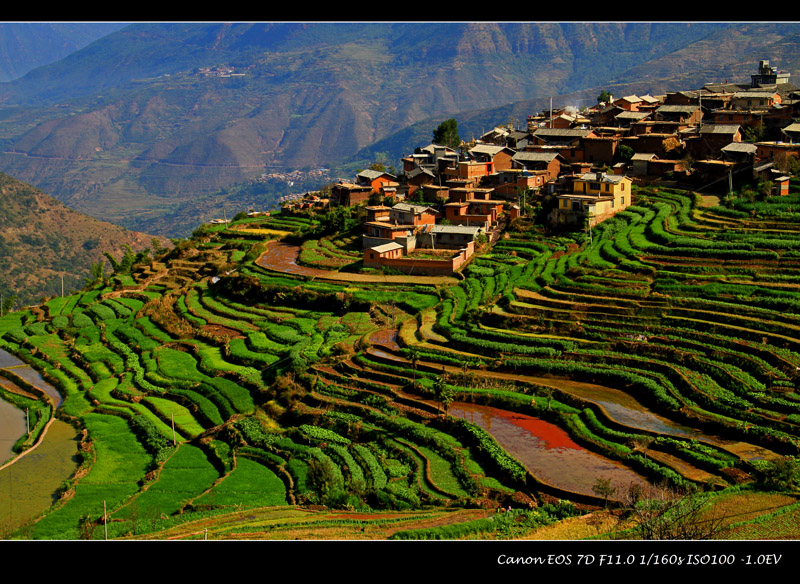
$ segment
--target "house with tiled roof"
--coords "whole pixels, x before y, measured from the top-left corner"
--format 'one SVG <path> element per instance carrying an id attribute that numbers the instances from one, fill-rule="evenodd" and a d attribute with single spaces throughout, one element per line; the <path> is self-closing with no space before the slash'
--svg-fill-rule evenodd
<path id="1" fill-rule="evenodd" d="M 555 129 L 553 128 L 538 128 L 533 132 L 534 146 L 557 147 L 562 147 L 567 146 L 571 147 L 579 145 L 582 139 L 593 134 L 593 130 L 588 128 Z"/>
<path id="2" fill-rule="evenodd" d="M 546 151 L 559 153 L 563 158 L 571 164 L 575 162 L 580 162 L 585 161 L 583 145 L 583 140 L 588 137 L 597 136 L 591 128 L 574 128 L 568 129 L 540 128 L 533 133 L 534 143 L 527 149 L 530 151 L 537 151 L 541 152 Z"/>
<path id="3" fill-rule="evenodd" d="M 512 168 L 534 172 L 539 171 L 545 173 L 545 180 L 555 179 L 561 172 L 561 168 L 568 165 L 567 161 L 557 152 L 547 151 L 521 151 L 515 153 L 512 158 Z"/>
<path id="4" fill-rule="evenodd" d="M 628 111 L 638 111 L 639 107 L 642 103 L 642 99 L 635 95 L 630 95 L 615 99 L 613 104 L 619 107 Z"/>
<path id="5" fill-rule="evenodd" d="M 632 181 L 628 176 L 596 172 L 590 172 L 580 176 L 573 181 L 572 192 L 557 194 L 556 199 L 557 205 L 549 217 L 553 224 L 581 225 L 588 219 L 590 226 L 599 223 L 630 206 L 632 195 L 631 189 Z"/>
<path id="6" fill-rule="evenodd" d="M 732 107 L 736 109 L 748 110 L 770 108 L 781 103 L 781 95 L 776 91 L 748 90 L 735 93 L 731 100 Z"/>
<path id="7" fill-rule="evenodd" d="M 391 207 L 389 215 L 390 222 L 399 225 L 415 226 L 435 223 L 436 218 L 439 216 L 439 212 L 434 208 L 427 205 L 420 205 L 408 203 L 399 203 Z"/>
<path id="8" fill-rule="evenodd" d="M 618 127 L 623 128 L 629 128 L 633 123 L 647 119 L 653 114 L 649 111 L 623 111 L 613 117 Z"/>
<path id="9" fill-rule="evenodd" d="M 745 163 L 752 164 L 757 152 L 757 147 L 755 144 L 746 142 L 732 142 L 723 147 L 720 153 L 723 160 L 736 163 Z"/>
<path id="10" fill-rule="evenodd" d="M 331 202 L 336 205 L 351 206 L 368 201 L 373 191 L 372 185 L 360 185 L 353 183 L 346 183 L 342 182 L 336 184 L 331 187 Z"/>
<path id="11" fill-rule="evenodd" d="M 496 171 L 511 168 L 512 165 L 511 160 L 516 151 L 506 146 L 501 146 L 489 144 L 478 144 L 466 152 L 470 159 L 475 161 L 490 164 L 487 168 L 487 174 L 491 174 Z"/>
<path id="12" fill-rule="evenodd" d="M 696 160 L 705 159 L 714 159 L 720 157 L 722 148 L 733 142 L 742 142 L 742 131 L 740 126 L 735 124 L 703 124 L 695 136 L 688 136 L 684 138 L 684 146 L 687 152 Z"/>
<path id="13" fill-rule="evenodd" d="M 699 106 L 695 105 L 661 105 L 654 111 L 654 121 L 661 122 L 668 122 L 686 125 L 698 124 L 702 118 L 702 112 Z"/>
<path id="14" fill-rule="evenodd" d="M 396 176 L 384 171 L 369 169 L 367 169 L 360 172 L 356 175 L 356 184 L 363 186 L 370 186 L 373 192 L 381 192 L 384 187 L 391 186 L 395 187 L 399 184 Z"/>
<path id="15" fill-rule="evenodd" d="M 423 227 L 418 234 L 418 242 L 421 247 L 429 247 L 437 249 L 460 249 L 475 241 L 478 235 L 485 233 L 484 228 L 478 225 L 444 225 L 438 224 Z"/>
<path id="16" fill-rule="evenodd" d="M 781 132 L 787 142 L 792 143 L 800 143 L 800 122 L 795 122 L 781 129 Z"/>
<path id="17" fill-rule="evenodd" d="M 417 190 L 424 187 L 435 183 L 437 179 L 437 175 L 431 170 L 428 168 L 418 166 L 405 173 L 406 183 L 408 188 L 407 193 L 410 198 Z"/>

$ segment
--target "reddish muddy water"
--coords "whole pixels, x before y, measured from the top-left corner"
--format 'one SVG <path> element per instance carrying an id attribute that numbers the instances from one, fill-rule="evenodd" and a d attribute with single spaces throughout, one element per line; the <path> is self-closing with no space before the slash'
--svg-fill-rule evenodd
<path id="1" fill-rule="evenodd" d="M 537 418 L 491 407 L 458 402 L 451 404 L 449 413 L 474 423 L 489 432 L 506 451 L 520 462 L 538 479 L 553 486 L 584 494 L 593 495 L 592 488 L 598 477 L 609 478 L 621 491 L 633 482 L 645 484 L 645 479 L 626 467 L 587 450 L 572 440 L 566 432 L 555 425 Z"/>

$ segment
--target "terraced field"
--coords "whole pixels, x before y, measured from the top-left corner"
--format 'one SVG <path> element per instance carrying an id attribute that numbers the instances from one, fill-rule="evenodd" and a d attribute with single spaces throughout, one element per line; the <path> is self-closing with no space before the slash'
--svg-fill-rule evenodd
<path id="1" fill-rule="evenodd" d="M 0 318 L 0 348 L 35 368 L 65 399 L 57 415 L 82 431 L 79 472 L 64 485 L 57 505 L 10 535 L 33 538 L 461 538 L 526 537 L 569 516 L 606 506 L 599 494 L 547 476 L 509 454 L 509 444 L 473 419 L 445 414 L 467 402 L 482 415 L 499 408 L 523 430 L 533 418 L 569 434 L 569 448 L 585 450 L 645 482 L 709 490 L 722 501 L 743 489 L 754 497 L 777 463 L 794 460 L 800 446 L 800 396 L 795 388 L 800 360 L 800 218 L 785 201 L 800 201 L 800 194 L 764 203 L 754 212 L 698 205 L 691 193 L 653 188 L 637 192 L 636 204 L 587 233 L 550 235 L 529 221 L 519 220 L 469 264 L 460 279 L 395 278 L 359 269 L 355 233 L 315 236 L 315 217 L 279 216 L 205 228 L 153 262 L 74 294 Z M 325 270 L 325 278 L 258 260 L 283 236 L 302 246 L 298 261 L 306 269 Z M 52 410 L 40 407 L 34 435 L 21 437 L 16 450 L 31 449 Z M 746 527 L 768 511 L 736 523 L 737 537 L 763 532 Z M 29 394 L 37 389 L 0 369 L 0 375 Z M 499 507 L 513 507 L 514 520 L 487 519 Z M 781 503 L 791 515 L 795 499 L 790 486 Z M 544 448 L 552 436 L 520 434 Z M 617 482 L 614 500 L 630 485 Z"/>

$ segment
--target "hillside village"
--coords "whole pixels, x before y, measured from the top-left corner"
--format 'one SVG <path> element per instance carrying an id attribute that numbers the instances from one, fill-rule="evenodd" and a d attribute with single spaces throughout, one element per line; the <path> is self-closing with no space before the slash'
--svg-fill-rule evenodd
<path id="1" fill-rule="evenodd" d="M 597 224 L 632 204 L 631 187 L 660 184 L 721 196 L 746 184 L 755 184 L 775 195 L 787 195 L 791 170 L 800 158 L 800 91 L 785 74 L 763 59 L 748 83 L 707 83 L 700 89 L 669 92 L 660 96 L 608 96 L 607 100 L 580 112 L 566 106 L 529 116 L 526 127 L 500 126 L 457 148 L 432 143 L 404 157 L 401 175 L 370 168 L 359 173 L 353 182 L 332 184 L 329 197 L 315 192 L 283 206 L 285 211 L 366 204 L 363 238 L 365 267 L 384 267 L 415 274 L 453 274 L 473 255 L 476 242 L 497 236 L 505 223 L 536 207 L 543 208 L 550 225 L 579 229 Z"/>
<path id="2" fill-rule="evenodd" d="M 456 123 L 449 119 L 433 132 L 433 143 L 403 157 L 399 173 L 377 166 L 283 206 L 281 212 L 243 211 L 198 227 L 191 237 L 145 251 L 95 263 L 83 289 L 0 315 L 0 395 L 18 414 L 0 461 L 0 492 L 15 494 L 0 510 L 0 536 L 15 539 L 472 539 L 605 540 L 658 539 L 793 540 L 800 537 L 800 192 L 797 89 L 764 60 L 748 86 L 728 84 L 661 96 L 600 96 L 597 106 L 577 113 L 566 107 L 531 115 L 524 130 L 499 125 L 470 143 L 442 135 Z M 657 532 L 639 510 L 666 501 L 656 521 L 690 505 L 690 516 Z M 29 188 L 8 176 L 17 193 Z"/>

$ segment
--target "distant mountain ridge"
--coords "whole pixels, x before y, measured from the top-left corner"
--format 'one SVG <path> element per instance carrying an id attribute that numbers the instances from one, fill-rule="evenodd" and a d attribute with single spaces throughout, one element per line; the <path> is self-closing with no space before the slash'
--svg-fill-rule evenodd
<path id="1" fill-rule="evenodd" d="M 730 49 L 716 51 L 716 63 L 739 62 L 735 49 L 743 43 L 754 49 L 797 32 L 799 26 L 711 23 L 202 23 L 134 24 L 101 39 L 57 63 L 40 68 L 12 83 L 0 84 L 0 170 L 35 185 L 77 209 L 123 225 L 146 226 L 169 208 L 229 185 L 255 178 L 269 170 L 334 166 L 415 124 L 428 124 L 427 136 L 443 118 L 507 107 L 512 104 L 623 82 L 625 73 L 713 38 L 732 38 Z M 684 54 L 685 68 L 664 75 L 684 75 L 700 67 Z M 400 143 L 387 151 L 395 157 Z M 664 87 L 667 77 L 652 86 Z"/>
<path id="2" fill-rule="evenodd" d="M 125 23 L 79 22 L 1 22 L 0 27 L 0 82 L 10 81 L 21 77 L 33 69 L 55 62 L 98 39 L 125 26 Z"/>

